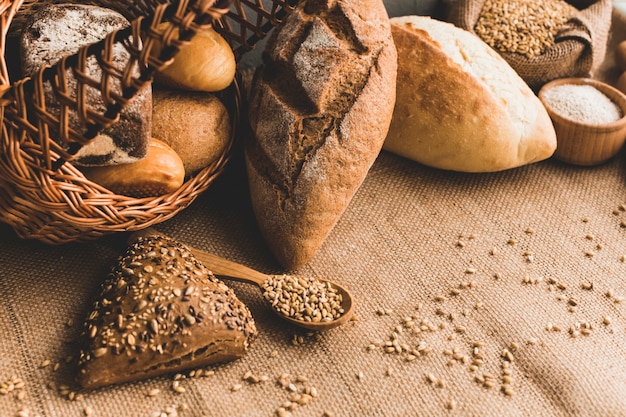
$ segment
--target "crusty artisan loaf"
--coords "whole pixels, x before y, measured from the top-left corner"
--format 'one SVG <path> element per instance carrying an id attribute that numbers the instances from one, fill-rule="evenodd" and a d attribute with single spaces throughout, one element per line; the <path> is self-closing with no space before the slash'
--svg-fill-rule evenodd
<path id="1" fill-rule="evenodd" d="M 546 159 L 556 150 L 556 135 L 550 119 L 542 104 L 530 88 L 500 56 L 476 36 L 451 24 L 423 16 L 405 16 L 391 19 L 393 36 L 398 52 L 398 84 L 396 106 L 384 149 L 432 167 L 463 172 L 486 172 L 503 170 Z"/>
<path id="2" fill-rule="evenodd" d="M 389 126 L 394 103 L 397 56 L 391 36 L 388 16 L 381 0 L 307 0 L 299 3 L 297 9 L 271 35 L 264 52 L 264 61 L 253 82 L 250 103 L 250 122 L 254 137 L 246 143 L 245 152 L 252 204 L 261 231 L 279 262 L 290 270 L 309 262 L 348 205 L 380 151 Z"/>
<path id="3" fill-rule="evenodd" d="M 215 161 L 223 154 L 230 143 L 231 137 L 231 123 L 229 114 L 224 104 L 213 93 L 184 91 L 159 88 L 153 88 L 153 114 L 152 119 L 154 136 L 169 145 L 178 155 L 182 161 L 187 175 L 191 175 Z"/>
<path id="4" fill-rule="evenodd" d="M 257 335 L 256 326 L 248 308 L 238 299 L 233 291 L 218 279 L 194 257 L 186 246 L 170 238 L 158 236 L 140 237 L 128 249 L 103 283 L 101 291 L 84 323 L 77 378 L 82 387 L 90 389 L 208 365 L 237 359 L 244 355 Z"/>

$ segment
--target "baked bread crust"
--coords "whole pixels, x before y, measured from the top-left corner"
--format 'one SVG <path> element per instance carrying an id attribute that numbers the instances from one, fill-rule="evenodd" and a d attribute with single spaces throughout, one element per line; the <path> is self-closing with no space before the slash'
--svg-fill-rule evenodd
<path id="1" fill-rule="evenodd" d="M 531 89 L 499 55 L 477 37 L 448 23 L 421 16 L 391 18 L 393 36 L 398 52 L 398 90 L 393 119 L 383 149 L 432 167 L 463 172 L 487 172 L 505 170 L 549 158 L 556 150 L 556 135 L 551 121 L 543 105 Z"/>
<path id="2" fill-rule="evenodd" d="M 91 181 L 104 187 L 114 193 L 138 198 L 159 196 L 175 192 L 183 185 L 185 177 L 185 167 L 179 155 L 167 143 L 152 137 L 146 157 L 136 162 L 112 166 L 86 167 L 82 169 L 83 174 Z"/>
<path id="3" fill-rule="evenodd" d="M 154 136 L 166 143 L 179 155 L 184 165 L 186 176 L 192 175 L 211 164 L 224 154 L 231 142 L 231 121 L 227 108 L 213 93 L 171 90 L 163 88 L 153 88 L 153 112 L 152 123 Z"/>
<path id="4" fill-rule="evenodd" d="M 163 87 L 188 91 L 218 92 L 226 88 L 232 83 L 235 76 L 236 68 L 236 61 L 231 45 L 211 27 L 197 32 L 190 42 L 182 47 L 171 64 L 154 74 L 154 83 Z M 160 47 L 154 49 L 153 54 L 157 57 L 160 53 Z M 162 24 L 162 29 L 166 28 L 168 24 Z"/>
<path id="5" fill-rule="evenodd" d="M 67 4 L 45 4 L 32 15 L 22 31 L 19 44 L 21 69 L 24 76 L 33 76 L 42 66 L 55 64 L 62 56 L 76 53 L 80 47 L 104 39 L 109 32 L 131 25 L 129 21 L 116 11 L 107 8 L 90 5 L 69 3 Z M 151 138 L 152 124 L 152 88 L 145 88 L 138 92 L 121 112 L 119 120 L 111 126 L 102 130 L 93 140 L 79 150 L 73 163 L 80 166 L 106 166 L 135 162 L 145 158 Z M 45 99 L 48 112 L 60 117 L 61 107 L 50 84 L 45 83 Z M 103 114 L 106 109 L 99 91 L 93 88 L 87 88 L 85 93 L 88 105 Z M 124 68 L 131 56 L 122 45 L 114 45 L 112 59 L 117 68 Z M 96 80 L 101 78 L 102 71 L 95 57 L 87 59 L 85 72 Z M 85 132 L 87 128 L 76 110 L 69 110 L 68 116 L 71 129 Z M 78 84 L 72 70 L 66 70 L 67 89 L 71 92 L 76 90 Z M 121 95 L 121 87 L 117 85 L 110 85 L 112 91 Z M 52 136 L 59 136 L 58 132 L 52 131 Z M 140 74 L 137 66 L 134 76 Z M 69 148 L 69 144 L 62 143 L 65 148 Z"/>
<path id="6" fill-rule="evenodd" d="M 270 37 L 264 52 L 264 61 L 253 81 L 250 103 L 250 120 L 253 138 L 246 143 L 245 152 L 252 204 L 261 231 L 279 262 L 288 269 L 295 269 L 307 263 L 315 254 L 349 204 L 380 151 L 390 123 L 394 104 L 397 57 L 390 30 L 389 18 L 381 0 L 339 0 L 333 1 L 309 0 L 303 2 Z"/>
<path id="7" fill-rule="evenodd" d="M 91 389 L 233 360 L 243 356 L 257 335 L 254 321 L 248 309 L 236 296 L 232 290 L 220 281 L 180 243 L 166 236 L 142 237 L 127 250 L 102 286 L 101 292 L 85 322 L 81 337 L 85 346 L 80 350 L 78 381 L 84 388 Z"/>

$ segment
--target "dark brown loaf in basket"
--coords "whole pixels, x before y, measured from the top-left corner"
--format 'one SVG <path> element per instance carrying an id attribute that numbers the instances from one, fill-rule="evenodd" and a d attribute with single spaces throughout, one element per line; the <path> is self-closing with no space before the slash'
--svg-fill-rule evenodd
<path id="1" fill-rule="evenodd" d="M 152 198 L 134 198 L 116 194 L 88 180 L 71 162 L 73 152 L 85 144 L 101 130 L 115 123 L 120 112 L 141 88 L 149 88 L 153 72 L 170 63 L 181 45 L 190 40 L 199 28 L 211 24 L 229 41 L 238 59 L 248 51 L 292 9 L 297 0 L 275 0 L 265 3 L 246 0 L 183 0 L 171 3 L 147 0 L 121 1 L 102 0 L 83 2 L 117 10 L 132 22 L 130 27 L 111 33 L 101 42 L 83 46 L 77 54 L 62 58 L 57 65 L 42 68 L 31 78 L 11 80 L 6 59 L 7 51 L 2 49 L 2 67 L 0 73 L 2 133 L 0 137 L 0 219 L 11 226 L 19 236 L 53 244 L 94 239 L 110 233 L 139 230 L 169 219 L 193 202 L 222 172 L 230 156 L 230 145 L 219 159 L 190 178 L 174 193 Z M 74 91 L 63 91 L 63 75 L 68 68 L 77 70 L 88 56 L 101 55 L 102 79 L 95 80 L 77 76 L 80 85 L 100 89 L 103 99 L 107 101 L 108 111 L 103 114 L 87 107 Z M 68 3 L 64 1 L 14 1 L 0 11 L 0 26 L 5 40 L 18 33 L 30 14 L 46 3 Z M 62 118 L 56 118 L 47 112 L 43 95 L 44 83 L 56 82 L 57 98 L 62 105 L 77 109 L 90 127 L 86 132 L 72 131 Z M 236 81 L 219 97 L 229 106 L 233 128 L 232 144 L 239 119 L 240 92 Z M 155 29 L 164 20 L 181 30 L 179 37 L 171 40 L 163 55 L 157 59 L 150 56 L 150 49 L 158 42 L 165 43 L 166 34 Z M 132 57 L 124 68 L 117 68 L 104 58 L 114 42 L 123 43 Z M 106 87 L 107 83 L 123 83 L 123 95 L 115 95 Z M 131 68 L 141 67 L 141 75 L 133 78 Z M 69 152 L 58 145 L 59 140 L 71 144 Z M 49 132 L 59 132 L 64 137 L 51 139 Z"/>

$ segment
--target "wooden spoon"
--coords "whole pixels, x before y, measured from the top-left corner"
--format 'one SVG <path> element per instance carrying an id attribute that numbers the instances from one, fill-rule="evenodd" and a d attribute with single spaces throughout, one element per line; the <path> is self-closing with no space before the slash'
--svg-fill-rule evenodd
<path id="1" fill-rule="evenodd" d="M 256 284 L 263 294 L 265 292 L 264 285 L 268 280 L 275 276 L 265 274 L 240 264 L 190 246 L 185 244 L 196 258 L 215 274 L 225 278 L 246 283 Z M 354 312 L 354 304 L 352 295 L 347 289 L 334 282 L 325 280 L 318 280 L 324 283 L 329 283 L 341 297 L 341 305 L 343 312 L 340 317 L 327 321 L 309 321 L 297 319 L 290 316 L 271 306 L 272 311 L 285 320 L 295 325 L 314 331 L 321 331 L 330 329 L 341 325 L 350 320 Z M 161 236 L 165 237 L 165 235 L 152 228 L 147 228 L 142 230 L 135 232 L 129 237 L 128 242 L 132 244 L 141 237 L 157 236 Z M 264 301 L 270 303 L 270 301 L 263 297 Z"/>

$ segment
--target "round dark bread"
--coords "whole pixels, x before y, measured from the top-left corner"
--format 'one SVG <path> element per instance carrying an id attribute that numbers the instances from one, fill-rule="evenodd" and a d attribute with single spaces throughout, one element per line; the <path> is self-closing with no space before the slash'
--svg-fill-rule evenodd
<path id="1" fill-rule="evenodd" d="M 21 34 L 19 45 L 21 71 L 24 76 L 34 76 L 43 65 L 54 65 L 61 57 L 77 53 L 80 47 L 104 39 L 109 32 L 127 27 L 131 23 L 119 13 L 107 8 L 83 4 L 54 4 L 50 2 L 40 8 L 30 17 Z M 81 148 L 73 162 L 79 166 L 103 166 L 123 164 L 139 161 L 146 156 L 151 138 L 152 124 L 152 90 L 144 87 L 121 112 L 119 121 L 104 129 L 88 144 Z M 93 88 L 86 88 L 86 99 L 88 106 L 103 114 L 106 109 L 100 90 Z M 62 107 L 50 84 L 45 85 L 46 110 L 60 118 Z M 123 68 L 131 57 L 129 53 L 120 43 L 113 46 L 112 60 L 117 68 Z M 95 57 L 89 57 L 84 70 L 93 80 L 99 80 L 102 76 L 102 71 Z M 80 131 L 87 131 L 87 126 L 76 110 L 69 110 L 67 115 L 71 128 Z M 66 74 L 68 94 L 73 98 L 78 83 L 73 71 L 67 70 Z M 122 95 L 121 86 L 111 82 L 111 89 L 114 93 Z M 61 137 L 59 132 L 51 132 L 53 138 Z M 133 75 L 139 76 L 138 66 Z M 66 149 L 70 146 L 66 143 L 61 143 Z"/>

